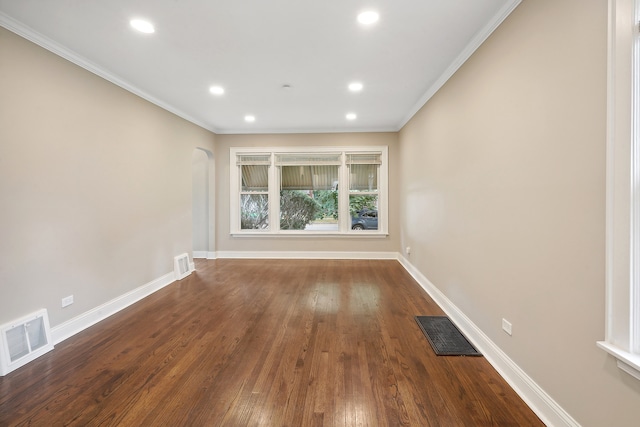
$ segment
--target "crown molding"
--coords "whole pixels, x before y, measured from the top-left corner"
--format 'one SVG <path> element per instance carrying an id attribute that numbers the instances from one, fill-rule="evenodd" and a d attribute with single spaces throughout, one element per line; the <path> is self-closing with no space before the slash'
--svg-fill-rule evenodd
<path id="1" fill-rule="evenodd" d="M 219 129 L 194 117 L 151 95 L 138 87 L 41 34 L 24 24 L 0 11 L 0 26 L 79 66 L 92 73 L 194 124 L 217 134 L 269 134 L 302 133 L 348 133 L 371 132 L 399 132 L 409 121 L 470 57 L 523 0 L 512 0 L 502 7 L 488 24 L 480 30 L 461 53 L 433 84 L 428 89 L 408 112 L 397 126 L 387 126 L 376 128 L 328 129 L 324 128 L 310 129 L 239 129 Z"/>
<path id="2" fill-rule="evenodd" d="M 199 120 L 163 101 L 151 95 L 143 90 L 83 57 L 75 52 L 63 46 L 2 12 L 0 12 L 0 26 L 67 60 L 76 65 L 130 92 L 163 109 L 196 125 L 212 132 L 217 133 L 217 129 L 206 123 Z"/>
<path id="3" fill-rule="evenodd" d="M 383 127 L 377 127 L 339 128 L 334 127 L 328 128 L 261 128 L 247 129 L 239 128 L 219 129 L 215 132 L 222 135 L 227 134 L 231 135 L 250 134 L 307 134 L 311 133 L 316 134 L 339 133 L 391 133 L 398 132 L 398 128 L 394 126 L 387 126 Z"/>
<path id="4" fill-rule="evenodd" d="M 397 131 L 401 130 L 409 121 L 429 100 L 437 91 L 441 89 L 444 85 L 498 27 L 523 0 L 514 0 L 509 2 L 502 8 L 498 12 L 488 24 L 479 31 L 460 54 L 435 82 L 424 94 L 407 114 L 397 127 Z"/>

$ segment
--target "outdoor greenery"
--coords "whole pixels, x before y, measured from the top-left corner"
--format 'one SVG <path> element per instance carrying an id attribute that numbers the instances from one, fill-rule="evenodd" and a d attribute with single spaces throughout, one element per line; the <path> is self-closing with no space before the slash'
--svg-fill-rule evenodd
<path id="1" fill-rule="evenodd" d="M 302 230 L 314 219 L 321 208 L 319 203 L 311 197 L 305 192 L 297 190 L 282 190 L 280 196 L 280 229 L 285 230 Z"/>
<path id="2" fill-rule="evenodd" d="M 338 190 L 317 190 L 313 192 L 314 198 L 320 207 L 315 219 L 326 219 L 324 218 L 338 219 Z"/>
<path id="3" fill-rule="evenodd" d="M 349 206 L 351 216 L 354 217 L 358 211 L 364 209 L 377 210 L 377 205 L 378 197 L 375 195 L 360 195 L 358 196 L 351 196 Z"/>
<path id="4" fill-rule="evenodd" d="M 269 225 L 269 219 L 268 215 L 269 211 L 268 200 L 268 196 L 263 194 L 246 194 L 241 196 L 241 229 L 267 229 Z"/>
<path id="5" fill-rule="evenodd" d="M 311 192 L 296 190 L 282 190 L 280 194 L 280 230 L 304 230 L 306 226 L 315 220 L 329 219 L 338 220 L 338 192 L 334 190 L 318 190 Z M 241 196 L 241 229 L 267 229 L 269 225 L 269 213 L 268 196 L 263 194 L 253 194 Z M 357 212 L 363 209 L 377 210 L 377 195 L 351 195 L 349 204 L 350 216 L 355 216 Z"/>

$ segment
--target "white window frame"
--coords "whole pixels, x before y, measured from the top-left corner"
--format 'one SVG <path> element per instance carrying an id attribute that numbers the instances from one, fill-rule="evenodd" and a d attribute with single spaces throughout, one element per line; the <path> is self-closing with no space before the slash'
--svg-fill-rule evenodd
<path id="1" fill-rule="evenodd" d="M 618 367 L 640 380 L 640 119 L 640 95 L 640 45 L 640 0 L 609 0 L 607 131 L 606 265 L 606 313 L 605 340 L 598 342 L 598 346 L 617 358 Z"/>
<path id="2" fill-rule="evenodd" d="M 230 234 L 234 237 L 251 237 L 296 236 L 351 237 L 386 237 L 388 233 L 388 146 L 366 146 L 346 147 L 338 146 L 304 147 L 230 147 Z M 279 218 L 280 198 L 278 171 L 275 161 L 276 154 L 291 153 L 336 153 L 341 152 L 342 163 L 339 169 L 339 183 L 338 187 L 339 209 L 338 231 L 286 230 L 280 230 Z M 378 180 L 378 230 L 351 230 L 351 216 L 349 212 L 349 174 L 346 162 L 346 155 L 351 153 L 381 153 L 381 161 Z M 270 226 L 268 230 L 242 230 L 240 224 L 240 196 L 241 192 L 240 169 L 236 163 L 237 155 L 245 155 L 253 153 L 271 153 L 271 164 L 269 168 L 269 220 Z"/>

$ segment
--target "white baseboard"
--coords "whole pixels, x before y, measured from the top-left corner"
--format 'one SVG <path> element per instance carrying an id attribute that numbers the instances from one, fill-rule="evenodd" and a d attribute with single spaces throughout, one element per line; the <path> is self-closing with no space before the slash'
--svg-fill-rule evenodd
<path id="1" fill-rule="evenodd" d="M 212 251 L 193 251 L 193 253 L 192 257 L 195 259 L 216 259 L 216 253 Z"/>
<path id="2" fill-rule="evenodd" d="M 57 344 L 74 335 L 103 320 L 175 281 L 175 276 L 173 271 L 160 277 L 148 283 L 90 310 L 75 317 L 61 324 L 51 328 L 52 343 Z"/>
<path id="3" fill-rule="evenodd" d="M 394 252 L 351 252 L 329 251 L 258 251 L 254 252 L 242 251 L 223 251 L 215 253 L 215 258 L 258 259 L 365 259 L 388 260 L 394 260 L 398 259 L 398 253 Z"/>
<path id="4" fill-rule="evenodd" d="M 398 260 L 408 272 L 443 310 L 506 381 L 547 426 L 581 427 L 579 423 L 574 419 L 510 358 L 434 285 L 403 256 L 399 255 Z"/>

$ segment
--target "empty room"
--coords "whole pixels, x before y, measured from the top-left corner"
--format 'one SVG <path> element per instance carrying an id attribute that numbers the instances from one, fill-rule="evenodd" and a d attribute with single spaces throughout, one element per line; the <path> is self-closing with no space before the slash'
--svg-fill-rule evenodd
<path id="1" fill-rule="evenodd" d="M 190 0 L 88 1 L 0 0 L 0 426 L 100 425 L 127 426 L 637 426 L 640 415 L 640 133 L 640 0 L 429 0 L 312 2 L 287 0 L 233 2 Z M 426 322 L 442 322 L 437 331 L 466 350 L 447 352 Z"/>

